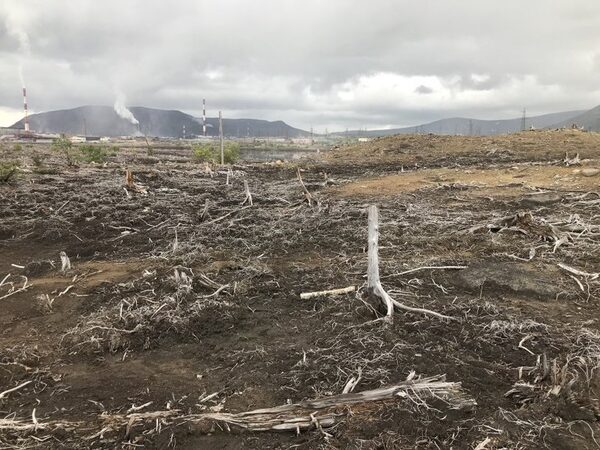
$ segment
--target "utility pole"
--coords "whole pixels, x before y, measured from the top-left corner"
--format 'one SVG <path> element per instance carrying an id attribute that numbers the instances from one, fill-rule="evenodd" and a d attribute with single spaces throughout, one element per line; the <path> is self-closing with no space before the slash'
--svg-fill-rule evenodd
<path id="1" fill-rule="evenodd" d="M 221 161 L 221 165 L 224 165 L 224 143 L 223 130 L 222 117 L 222 113 L 223 112 L 219 111 L 219 123 L 220 143 Z"/>
<path id="2" fill-rule="evenodd" d="M 526 110 L 524 107 L 523 111 L 521 127 L 521 131 L 525 131 L 526 129 Z"/>
<path id="3" fill-rule="evenodd" d="M 203 99 L 203 135 L 205 138 L 207 134 L 206 133 L 206 101 L 207 100 Z"/>

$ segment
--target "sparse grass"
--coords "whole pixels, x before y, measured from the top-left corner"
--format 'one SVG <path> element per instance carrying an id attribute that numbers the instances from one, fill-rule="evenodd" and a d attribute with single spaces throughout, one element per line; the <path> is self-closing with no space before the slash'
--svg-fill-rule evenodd
<path id="1" fill-rule="evenodd" d="M 40 168 L 42 167 L 44 162 L 44 158 L 42 154 L 35 152 L 32 156 L 32 161 L 36 169 Z"/>
<path id="2" fill-rule="evenodd" d="M 73 148 L 71 141 L 66 138 L 60 138 L 53 141 L 52 150 L 60 153 L 64 157 L 65 161 L 68 166 L 73 166 L 75 163 L 75 159 L 76 155 Z"/>
<path id="3" fill-rule="evenodd" d="M 0 182 L 5 183 L 9 182 L 13 177 L 17 174 L 19 166 L 19 162 L 15 161 L 7 161 L 3 162 L 0 162 Z"/>
<path id="4" fill-rule="evenodd" d="M 93 163 L 91 162 L 100 164 L 106 162 L 111 153 L 109 148 L 101 145 L 85 145 L 78 147 L 81 154 L 81 158 L 84 162 Z M 112 154 L 117 152 L 113 149 Z"/>
<path id="5" fill-rule="evenodd" d="M 210 162 L 216 164 L 220 163 L 221 159 L 220 150 L 220 143 L 208 143 L 206 144 L 197 144 L 192 147 L 192 153 L 195 160 L 202 162 Z M 240 148 L 239 144 L 232 142 L 226 142 L 224 145 L 224 164 L 233 164 L 239 159 L 240 153 Z"/>

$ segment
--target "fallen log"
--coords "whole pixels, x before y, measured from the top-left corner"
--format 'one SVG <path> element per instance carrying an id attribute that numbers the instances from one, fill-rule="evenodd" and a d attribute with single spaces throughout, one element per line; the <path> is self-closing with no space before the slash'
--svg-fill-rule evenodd
<path id="1" fill-rule="evenodd" d="M 447 382 L 444 375 L 419 378 L 412 371 L 406 380 L 390 386 L 353 393 L 347 393 L 303 401 L 298 403 L 259 409 L 238 413 L 208 413 L 185 415 L 176 409 L 159 411 L 135 412 L 123 414 L 111 414 L 103 413 L 98 416 L 101 422 L 42 421 L 37 420 L 31 421 L 16 418 L 0 419 L 0 430 L 30 434 L 40 430 L 49 431 L 59 429 L 90 433 L 86 440 L 101 438 L 108 433 L 126 429 L 126 436 L 130 436 L 132 429 L 139 424 L 154 424 L 168 420 L 170 424 L 191 423 L 197 425 L 196 431 L 203 433 L 212 433 L 216 425 L 228 430 L 232 427 L 253 431 L 296 431 L 317 429 L 321 430 L 335 425 L 351 415 L 367 415 L 377 411 L 381 406 L 381 402 L 406 401 L 426 406 L 426 400 L 433 399 L 444 402 L 449 409 L 470 409 L 477 405 L 476 401 L 464 392 L 460 382 Z"/>
<path id="2" fill-rule="evenodd" d="M 211 432 L 214 425 L 223 425 L 227 430 L 231 426 L 252 431 L 299 431 L 331 427 L 350 415 L 366 414 L 379 408 L 378 402 L 405 400 L 423 404 L 428 399 L 433 398 L 443 401 L 451 409 L 473 408 L 476 404 L 475 400 L 464 393 L 460 382 L 446 382 L 445 375 L 419 378 L 412 371 L 407 380 L 390 386 L 353 393 L 347 393 L 268 408 L 263 408 L 240 413 L 208 413 L 185 416 L 180 419 L 197 424 L 200 431 Z M 109 424 L 127 424 L 131 426 L 134 422 L 144 420 L 156 420 L 160 415 L 160 411 L 127 415 L 103 416 Z M 172 411 L 164 411 L 168 417 L 174 418 Z M 351 411 L 351 406 L 359 406 L 355 411 Z"/>

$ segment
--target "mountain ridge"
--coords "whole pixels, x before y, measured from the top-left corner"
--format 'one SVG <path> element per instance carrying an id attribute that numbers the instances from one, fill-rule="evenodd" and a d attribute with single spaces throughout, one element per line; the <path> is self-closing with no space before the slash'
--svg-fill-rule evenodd
<path id="1" fill-rule="evenodd" d="M 523 127 L 523 118 L 491 120 L 478 119 L 459 117 L 446 118 L 415 126 L 386 129 L 368 130 L 370 131 L 353 130 L 335 133 L 340 136 L 353 136 L 378 137 L 399 134 L 413 134 L 426 133 L 456 135 L 493 135 L 504 134 L 521 131 Z M 590 110 L 577 110 L 546 114 L 537 116 L 527 117 L 525 126 L 526 130 L 531 127 L 538 128 L 551 128 L 571 125 L 575 118 L 582 116 L 597 108 Z"/>
<path id="2" fill-rule="evenodd" d="M 567 127 L 573 124 L 575 124 L 587 130 L 600 131 L 600 105 L 599 105 L 576 116 L 567 120 L 560 122 L 555 125 L 557 127 Z"/>
<path id="3" fill-rule="evenodd" d="M 81 107 L 44 112 L 30 115 L 28 119 L 31 130 L 41 133 L 52 133 L 95 136 L 130 136 L 144 134 L 151 136 L 178 138 L 184 137 L 184 125 L 186 137 L 202 136 L 202 120 L 178 110 L 167 110 L 136 106 L 128 108 L 140 125 L 135 124 L 119 115 L 112 107 L 101 105 L 86 105 Z M 310 136 L 309 132 L 293 127 L 280 120 L 276 121 L 270 121 L 258 119 L 237 119 L 223 118 L 224 135 L 230 137 L 286 137 L 293 138 Z M 207 136 L 217 136 L 219 132 L 219 119 L 214 117 L 207 117 Z M 24 128 L 24 118 L 13 124 L 11 128 Z"/>

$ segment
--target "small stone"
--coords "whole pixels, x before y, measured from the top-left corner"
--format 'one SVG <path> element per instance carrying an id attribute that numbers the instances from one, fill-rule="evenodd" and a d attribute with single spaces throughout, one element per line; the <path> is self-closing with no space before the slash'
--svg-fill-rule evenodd
<path id="1" fill-rule="evenodd" d="M 600 169 L 594 168 L 585 168 L 581 170 L 581 175 L 588 177 L 592 177 L 597 175 L 600 174 Z"/>

